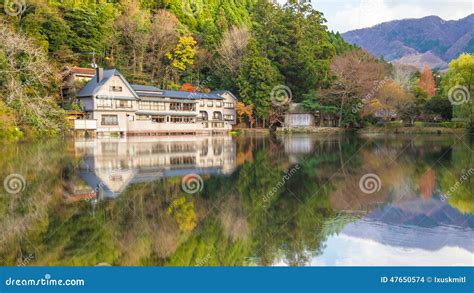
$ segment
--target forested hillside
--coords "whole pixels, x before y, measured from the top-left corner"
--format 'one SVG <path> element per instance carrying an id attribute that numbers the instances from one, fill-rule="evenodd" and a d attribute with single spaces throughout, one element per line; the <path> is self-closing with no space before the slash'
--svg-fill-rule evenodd
<path id="1" fill-rule="evenodd" d="M 366 115 L 371 115 L 383 108 L 380 102 L 365 113 L 358 110 L 357 104 L 375 98 L 373 91 L 385 85 L 386 78 L 396 79 L 396 71 L 387 64 L 346 43 L 338 33 L 328 32 L 323 15 L 309 4 L 300 4 L 294 1 L 282 6 L 262 0 L 36 0 L 20 1 L 0 0 L 2 6 L 0 44 L 0 88 L 3 98 L 0 104 L 0 136 L 18 138 L 26 134 L 43 136 L 65 133 L 65 110 L 59 107 L 61 73 L 66 67 L 77 66 L 90 67 L 93 61 L 106 68 L 118 68 L 131 82 L 153 85 L 166 89 L 181 89 L 203 91 L 222 89 L 231 90 L 241 101 L 237 106 L 239 121 L 251 126 L 271 127 L 280 123 L 289 101 L 303 102 L 308 109 L 322 111 L 338 120 L 338 127 L 362 126 Z M 420 92 L 418 85 L 419 76 L 408 71 L 413 88 L 404 87 L 411 93 L 408 105 L 413 105 L 413 94 L 418 97 Z M 410 108 L 410 120 L 422 110 L 418 101 L 415 109 Z M 387 107 L 393 108 L 401 103 L 389 100 Z M 272 103 L 272 97 L 279 99 L 279 103 Z"/>
<path id="2" fill-rule="evenodd" d="M 61 69 L 71 65 L 89 67 L 94 55 L 99 66 L 119 68 L 129 80 L 170 89 L 180 88 L 186 82 L 199 90 L 216 89 L 227 89 L 233 91 L 253 112 L 258 123 L 268 118 L 270 107 L 270 93 L 274 87 L 283 84 L 290 88 L 294 99 L 299 100 L 307 93 L 315 89 L 327 86 L 329 79 L 329 66 L 334 55 L 350 48 L 339 35 L 327 32 L 322 14 L 305 4 L 288 4 L 282 7 L 260 0 L 225 1 L 219 0 L 199 1 L 189 0 L 125 0 L 109 1 L 73 0 L 27 1 L 25 6 L 19 6 L 9 0 L 4 0 L 3 27 L 11 34 L 24 39 L 33 50 L 37 50 L 47 58 L 56 87 L 49 87 L 49 95 L 57 97 L 58 74 Z M 14 66 L 24 73 L 15 76 L 11 75 L 7 78 L 17 80 L 16 89 L 20 85 L 39 95 L 44 85 L 25 84 L 22 80 L 24 74 L 38 75 L 23 68 L 24 64 L 5 64 L 4 67 Z M 31 125 L 30 117 L 26 114 L 16 122 Z M 47 127 L 35 122 L 33 128 L 43 133 Z M 6 93 L 14 90 L 2 85 L 2 91 Z"/>

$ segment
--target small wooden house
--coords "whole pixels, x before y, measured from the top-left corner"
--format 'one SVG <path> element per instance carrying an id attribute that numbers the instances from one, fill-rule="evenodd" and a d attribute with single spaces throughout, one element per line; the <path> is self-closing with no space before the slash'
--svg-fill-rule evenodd
<path id="1" fill-rule="evenodd" d="M 307 127 L 315 125 L 315 116 L 312 112 L 305 109 L 302 104 L 298 103 L 291 103 L 287 112 L 285 115 L 285 119 L 284 126 L 287 127 Z"/>

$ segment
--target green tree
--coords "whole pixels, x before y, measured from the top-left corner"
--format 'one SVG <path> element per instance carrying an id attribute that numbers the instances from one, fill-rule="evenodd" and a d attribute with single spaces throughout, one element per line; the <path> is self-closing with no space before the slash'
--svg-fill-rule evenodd
<path id="1" fill-rule="evenodd" d="M 448 70 L 442 79 L 442 86 L 445 94 L 448 95 L 449 100 L 454 104 L 453 109 L 454 117 L 457 118 L 468 121 L 473 128 L 474 124 L 474 103 L 472 102 L 474 94 L 474 54 L 463 54 L 456 59 L 450 62 Z"/>
<path id="2" fill-rule="evenodd" d="M 250 104 L 254 105 L 254 109 L 256 114 L 256 118 L 263 119 L 267 118 L 271 104 L 271 93 L 273 88 L 281 84 L 282 77 L 277 68 L 272 64 L 270 60 L 261 54 L 256 40 L 252 39 L 249 43 L 246 56 L 243 59 L 237 81 L 240 96 L 241 96 L 245 104 L 249 105 Z"/>
<path id="3" fill-rule="evenodd" d="M 424 106 L 424 111 L 429 114 L 441 115 L 443 119 L 450 121 L 452 119 L 453 115 L 453 107 L 449 100 L 445 97 L 438 95 L 436 96 L 435 96 L 427 102 Z"/>

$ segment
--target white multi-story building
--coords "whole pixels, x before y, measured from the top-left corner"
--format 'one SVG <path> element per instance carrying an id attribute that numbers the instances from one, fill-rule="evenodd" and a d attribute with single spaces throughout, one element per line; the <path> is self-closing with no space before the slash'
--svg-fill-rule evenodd
<path id="1" fill-rule="evenodd" d="M 86 114 L 86 121 L 76 120 L 75 129 L 93 130 L 98 134 L 104 134 L 117 133 L 127 135 L 147 135 L 170 134 L 174 133 L 181 134 L 228 132 L 236 122 L 236 114 L 235 105 L 237 101 L 236 97 L 228 91 L 217 91 L 209 93 L 188 92 L 164 90 L 152 86 L 136 85 L 131 85 L 119 71 L 115 69 L 108 70 L 98 69 L 96 74 L 77 95 L 83 106 L 83 110 Z"/>

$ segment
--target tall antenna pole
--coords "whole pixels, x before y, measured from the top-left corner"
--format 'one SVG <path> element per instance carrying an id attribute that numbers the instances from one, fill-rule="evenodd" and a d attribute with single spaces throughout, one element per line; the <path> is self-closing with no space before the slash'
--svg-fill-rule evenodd
<path id="1" fill-rule="evenodd" d="M 96 61 L 95 54 L 96 56 L 95 50 L 91 53 L 92 55 L 92 60 L 91 67 L 95 69 L 98 67 Z"/>

